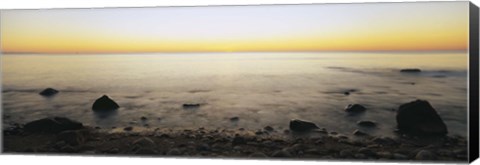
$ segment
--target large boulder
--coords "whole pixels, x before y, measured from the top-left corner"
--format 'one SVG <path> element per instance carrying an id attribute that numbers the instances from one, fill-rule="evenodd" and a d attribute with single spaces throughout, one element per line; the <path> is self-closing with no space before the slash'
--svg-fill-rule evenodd
<path id="1" fill-rule="evenodd" d="M 290 130 L 297 132 L 304 132 L 309 131 L 315 129 L 319 129 L 319 127 L 315 124 L 311 122 L 299 120 L 297 119 L 293 119 L 292 121 L 291 119 L 289 126 Z"/>
<path id="2" fill-rule="evenodd" d="M 51 88 L 47 88 L 45 89 L 39 93 L 39 94 L 43 96 L 48 97 L 52 96 L 58 93 L 59 93 L 59 91 L 55 89 Z"/>
<path id="3" fill-rule="evenodd" d="M 45 118 L 37 120 L 27 123 L 24 127 L 26 131 L 30 132 L 57 133 L 68 130 L 77 130 L 83 128 L 83 124 L 79 122 L 71 120 L 67 118 L 61 117 L 53 117 L 49 118 Z"/>
<path id="4" fill-rule="evenodd" d="M 409 134 L 422 136 L 425 135 L 444 135 L 448 133 L 446 125 L 437 113 L 435 109 L 431 106 L 429 102 L 424 100 L 417 100 L 408 103 L 402 104 L 399 108 L 396 116 L 397 126 L 400 132 Z"/>
<path id="5" fill-rule="evenodd" d="M 106 95 L 103 95 L 103 96 L 99 98 L 93 103 L 92 108 L 93 111 L 110 111 L 115 110 L 119 108 L 119 106 L 116 102 L 111 99 Z"/>

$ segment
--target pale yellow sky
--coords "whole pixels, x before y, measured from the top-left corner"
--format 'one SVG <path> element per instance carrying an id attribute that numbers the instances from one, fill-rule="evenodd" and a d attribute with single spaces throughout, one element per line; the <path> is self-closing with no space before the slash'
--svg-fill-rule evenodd
<path id="1" fill-rule="evenodd" d="M 468 42 L 468 2 L 419 2 L 415 3 L 385 3 L 296 5 L 192 7 L 127 8 L 95 9 L 61 9 L 39 10 L 1 10 L 1 47 L 3 53 L 123 53 L 146 52 L 263 52 L 286 51 L 423 51 L 466 50 Z"/>

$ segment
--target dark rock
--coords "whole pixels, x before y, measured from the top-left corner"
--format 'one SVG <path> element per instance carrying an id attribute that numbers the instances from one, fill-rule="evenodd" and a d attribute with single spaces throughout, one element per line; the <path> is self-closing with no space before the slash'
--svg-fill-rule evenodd
<path id="1" fill-rule="evenodd" d="M 93 111 L 110 111 L 115 110 L 119 108 L 119 106 L 116 102 L 111 99 L 106 95 L 103 95 L 103 96 L 99 98 L 93 103 L 92 108 Z"/>
<path id="2" fill-rule="evenodd" d="M 235 122 L 233 121 L 238 121 L 239 119 L 239 117 L 232 117 L 231 116 L 230 121 Z"/>
<path id="3" fill-rule="evenodd" d="M 365 127 L 375 127 L 376 125 L 376 123 L 372 121 L 361 121 L 357 122 L 357 125 Z"/>
<path id="4" fill-rule="evenodd" d="M 431 152 L 427 150 L 421 150 L 416 154 L 415 159 L 418 160 L 433 160 L 435 159 L 435 155 Z"/>
<path id="5" fill-rule="evenodd" d="M 346 91 L 348 92 L 344 92 L 344 95 L 350 95 L 350 92 Z"/>
<path id="6" fill-rule="evenodd" d="M 34 132 L 57 133 L 68 130 L 77 130 L 83 128 L 83 124 L 79 122 L 71 120 L 67 118 L 61 117 L 52 117 L 50 118 L 45 118 L 37 120 L 27 123 L 24 127 L 26 131 L 33 132 Z"/>
<path id="7" fill-rule="evenodd" d="M 133 127 L 125 127 L 124 129 L 125 131 L 129 131 L 133 130 Z"/>
<path id="8" fill-rule="evenodd" d="M 285 158 L 292 157 L 292 156 L 288 151 L 284 150 L 280 150 L 275 152 L 272 154 L 272 157 Z"/>
<path id="9" fill-rule="evenodd" d="M 181 106 L 185 109 L 191 109 L 198 108 L 202 105 L 197 103 L 195 104 L 184 104 Z"/>
<path id="10" fill-rule="evenodd" d="M 304 132 L 320 128 L 315 124 L 313 123 L 308 121 L 304 121 L 296 119 L 292 120 L 291 119 L 289 126 L 290 130 L 298 132 Z"/>
<path id="11" fill-rule="evenodd" d="M 391 159 L 392 158 L 392 154 L 390 152 L 386 151 L 380 151 L 382 152 L 377 152 L 376 155 L 381 158 Z"/>
<path id="12" fill-rule="evenodd" d="M 147 120 L 147 119 L 144 115 L 143 117 L 142 115 L 141 120 Z"/>
<path id="13" fill-rule="evenodd" d="M 264 130 L 269 131 L 269 132 L 274 131 L 274 128 L 270 126 L 266 126 L 265 128 L 264 126 Z"/>
<path id="14" fill-rule="evenodd" d="M 356 129 L 353 133 L 353 135 L 360 136 L 367 136 L 368 134 L 357 129 L 357 131 Z"/>
<path id="15" fill-rule="evenodd" d="M 359 104 L 350 104 L 346 106 L 345 109 L 346 112 L 355 113 L 363 112 L 367 109 L 365 107 Z"/>
<path id="16" fill-rule="evenodd" d="M 40 95 L 48 97 L 52 96 L 58 93 L 59 93 L 59 91 L 52 88 L 47 88 L 45 89 L 39 93 Z"/>
<path id="17" fill-rule="evenodd" d="M 68 131 L 64 131 L 57 135 L 57 140 L 59 141 L 63 141 L 68 144 L 72 146 L 74 146 L 79 145 L 84 143 L 86 139 L 80 131 L 72 130 L 66 130 Z"/>
<path id="18" fill-rule="evenodd" d="M 416 73 L 421 72 L 421 70 L 417 68 L 408 68 L 404 69 L 401 69 L 400 72 L 409 73 Z"/>
<path id="19" fill-rule="evenodd" d="M 397 126 L 400 132 L 415 135 L 445 135 L 448 133 L 447 128 L 445 124 L 436 111 L 427 101 L 421 100 L 417 100 L 412 102 L 407 103 L 400 106 L 396 116 Z"/>

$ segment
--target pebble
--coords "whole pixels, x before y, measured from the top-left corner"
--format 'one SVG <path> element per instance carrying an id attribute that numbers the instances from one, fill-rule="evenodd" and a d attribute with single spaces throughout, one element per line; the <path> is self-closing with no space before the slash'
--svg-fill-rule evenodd
<path id="1" fill-rule="evenodd" d="M 143 116 L 139 119 L 143 120 L 147 120 L 148 119 L 144 116 Z"/>
<path id="2" fill-rule="evenodd" d="M 352 152 L 349 150 L 344 150 L 340 151 L 339 155 L 344 158 L 351 157 L 352 156 Z"/>
<path id="3" fill-rule="evenodd" d="M 125 127 L 124 129 L 125 131 L 129 131 L 133 130 L 133 127 Z"/>
<path id="4" fill-rule="evenodd" d="M 180 151 L 178 148 L 174 148 L 170 149 L 167 153 L 167 155 L 174 155 L 175 156 L 180 155 L 183 153 L 181 152 Z"/>
<path id="5" fill-rule="evenodd" d="M 270 132 L 274 131 L 274 128 L 270 126 L 267 126 L 263 128 L 265 129 L 265 130 Z"/>
<path id="6" fill-rule="evenodd" d="M 272 156 L 272 157 L 276 157 L 283 158 L 290 157 L 292 156 L 288 151 L 281 149 L 283 150 L 279 150 L 273 153 Z"/>
<path id="7" fill-rule="evenodd" d="M 427 150 L 421 150 L 416 154 L 415 159 L 418 160 L 434 160 L 435 156 L 433 153 Z"/>
<path id="8" fill-rule="evenodd" d="M 394 153 L 393 156 L 394 159 L 404 160 L 409 158 L 405 155 L 398 153 Z"/>
<path id="9" fill-rule="evenodd" d="M 235 136 L 232 141 L 232 144 L 235 145 L 242 144 L 246 144 L 246 141 L 244 137 L 239 136 Z"/>
<path id="10" fill-rule="evenodd" d="M 356 129 L 353 133 L 353 135 L 358 136 L 367 136 L 368 134 L 357 129 L 357 131 Z"/>
<path id="11" fill-rule="evenodd" d="M 380 151 L 382 152 L 377 152 L 376 155 L 381 158 L 391 159 L 392 158 L 392 154 L 390 152 L 384 151 Z"/>
<path id="12" fill-rule="evenodd" d="M 368 157 L 364 154 L 358 153 L 359 154 L 355 154 L 354 157 L 360 159 L 365 159 Z"/>
<path id="13" fill-rule="evenodd" d="M 231 117 L 230 120 L 230 121 L 234 122 L 232 121 L 238 121 L 239 119 L 239 117 Z"/>
<path id="14" fill-rule="evenodd" d="M 249 157 L 261 158 L 265 158 L 268 157 L 268 156 L 261 152 L 257 152 L 250 154 Z"/>

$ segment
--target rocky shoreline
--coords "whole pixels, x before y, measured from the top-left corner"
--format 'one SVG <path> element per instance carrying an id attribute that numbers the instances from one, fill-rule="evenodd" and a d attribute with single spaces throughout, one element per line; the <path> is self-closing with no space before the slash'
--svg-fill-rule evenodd
<path id="1" fill-rule="evenodd" d="M 350 138 L 324 129 L 320 129 L 305 133 L 287 132 L 277 133 L 273 130 L 264 130 L 261 134 L 257 131 L 241 129 L 234 130 L 201 128 L 177 130 L 171 129 L 133 127 L 128 129 L 120 128 L 105 130 L 86 126 L 76 130 L 66 130 L 58 133 L 30 132 L 20 126 L 16 128 L 4 129 L 3 153 L 40 154 L 57 154 L 130 156 L 187 157 L 253 158 L 266 159 L 296 159 L 327 160 L 369 160 L 424 161 L 434 161 L 457 162 L 467 161 L 468 157 L 467 148 L 467 140 L 463 137 L 456 136 L 428 137 L 418 137 L 400 136 L 395 138 L 364 136 L 360 138 Z"/>

